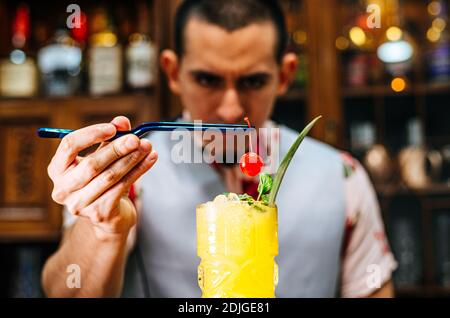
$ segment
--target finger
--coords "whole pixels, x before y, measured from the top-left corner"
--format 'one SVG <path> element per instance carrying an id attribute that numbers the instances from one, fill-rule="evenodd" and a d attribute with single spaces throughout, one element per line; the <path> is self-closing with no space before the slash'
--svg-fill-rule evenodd
<path id="1" fill-rule="evenodd" d="M 75 167 L 66 173 L 63 179 L 71 181 L 66 182 L 66 192 L 73 192 L 82 188 L 114 162 L 128 155 L 139 148 L 140 144 L 139 138 L 133 135 L 127 135 L 116 140 L 110 143 L 106 146 L 85 158 Z"/>
<path id="2" fill-rule="evenodd" d="M 111 122 L 116 127 L 118 131 L 126 131 L 131 130 L 131 125 L 130 121 L 127 117 L 123 116 L 117 116 L 119 117 L 115 117 Z"/>
<path id="3" fill-rule="evenodd" d="M 117 116 L 119 117 L 115 117 L 111 122 L 111 124 L 112 124 L 116 127 L 117 131 L 127 131 L 131 130 L 131 126 L 130 121 L 127 117 L 123 116 Z M 99 147 L 98 149 L 100 149 L 107 145 L 110 142 L 103 142 Z"/>
<path id="4" fill-rule="evenodd" d="M 114 125 L 110 124 L 98 124 L 77 130 L 64 137 L 50 163 L 49 168 L 50 178 L 54 175 L 63 173 L 72 163 L 76 158 L 79 152 L 93 145 L 109 139 L 116 133 L 116 129 Z"/>
<path id="5" fill-rule="evenodd" d="M 78 191 L 74 192 L 69 198 L 67 204 L 70 211 L 75 213 L 79 212 L 94 201 L 110 188 L 116 184 L 147 156 L 151 150 L 151 145 L 147 140 L 143 140 L 140 145 L 139 149 L 122 158 L 114 163 L 96 177 L 87 185 Z"/>
<path id="6" fill-rule="evenodd" d="M 83 215 L 90 218 L 93 222 L 100 222 L 107 221 L 114 217 L 118 212 L 115 208 L 118 201 L 141 176 L 154 166 L 158 157 L 156 151 L 153 151 L 149 154 L 118 183 L 108 190 L 96 200 L 94 201 L 82 211 Z"/>

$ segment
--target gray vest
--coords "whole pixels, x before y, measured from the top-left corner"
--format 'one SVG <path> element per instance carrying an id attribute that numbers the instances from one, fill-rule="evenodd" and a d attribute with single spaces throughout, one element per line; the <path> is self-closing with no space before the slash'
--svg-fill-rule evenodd
<path id="1" fill-rule="evenodd" d="M 196 205 L 211 200 L 217 195 L 226 191 L 224 184 L 217 172 L 207 164 L 174 164 L 171 159 L 171 149 L 174 142 L 170 140 L 170 132 L 155 132 L 148 137 L 159 154 L 159 161 L 142 179 L 143 190 L 141 194 L 143 209 L 139 223 L 137 247 L 130 257 L 127 264 L 123 293 L 123 297 L 200 297 L 201 293 L 197 283 L 197 267 L 200 261 L 196 249 L 196 226 L 195 213 Z M 284 180 L 277 199 L 279 218 L 279 254 L 276 259 L 279 266 L 279 282 L 276 292 L 277 297 L 333 297 L 339 295 L 340 255 L 343 238 L 345 213 L 343 168 L 338 152 L 330 147 L 307 137 L 292 161 Z M 282 158 L 296 138 L 297 133 L 285 127 L 280 127 L 280 158 Z"/>

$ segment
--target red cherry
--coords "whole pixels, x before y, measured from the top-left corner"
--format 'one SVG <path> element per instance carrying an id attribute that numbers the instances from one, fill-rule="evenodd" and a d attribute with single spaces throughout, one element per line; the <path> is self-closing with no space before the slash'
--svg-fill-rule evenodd
<path id="1" fill-rule="evenodd" d="M 240 168 L 242 172 L 246 175 L 250 177 L 254 177 L 260 173 L 264 164 L 263 160 L 262 159 L 258 154 L 251 152 L 247 153 L 246 153 L 241 157 L 240 162 Z"/>

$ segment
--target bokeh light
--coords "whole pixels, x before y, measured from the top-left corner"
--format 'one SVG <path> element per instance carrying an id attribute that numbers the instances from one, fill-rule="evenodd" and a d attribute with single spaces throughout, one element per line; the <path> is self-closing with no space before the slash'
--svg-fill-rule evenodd
<path id="1" fill-rule="evenodd" d="M 437 18 L 433 20 L 432 24 L 432 28 L 436 29 L 437 31 L 441 32 L 445 29 L 446 25 L 446 21 L 444 19 L 440 18 Z"/>
<path id="2" fill-rule="evenodd" d="M 353 43 L 358 46 L 361 46 L 365 44 L 366 40 L 366 35 L 364 31 L 359 27 L 353 27 L 349 32 L 350 38 Z"/>
<path id="3" fill-rule="evenodd" d="M 426 35 L 428 40 L 432 42 L 438 42 L 441 36 L 441 32 L 439 32 L 436 28 L 430 27 L 432 28 L 429 28 Z"/>
<path id="4" fill-rule="evenodd" d="M 429 14 L 435 16 L 439 15 L 440 14 L 442 9 L 441 4 L 437 1 L 434 1 L 430 2 L 427 8 Z"/>
<path id="5" fill-rule="evenodd" d="M 336 40 L 335 43 L 336 47 L 340 50 L 346 50 L 349 46 L 349 40 L 347 38 L 343 36 L 339 36 Z"/>
<path id="6" fill-rule="evenodd" d="M 397 41 L 401 39 L 403 34 L 402 30 L 399 27 L 393 26 L 389 28 L 388 28 L 386 32 L 386 36 L 388 40 L 393 41 Z"/>
<path id="7" fill-rule="evenodd" d="M 403 78 L 399 77 L 395 77 L 391 82 L 391 87 L 393 91 L 397 92 L 401 92 L 405 90 L 406 88 L 406 82 Z"/>

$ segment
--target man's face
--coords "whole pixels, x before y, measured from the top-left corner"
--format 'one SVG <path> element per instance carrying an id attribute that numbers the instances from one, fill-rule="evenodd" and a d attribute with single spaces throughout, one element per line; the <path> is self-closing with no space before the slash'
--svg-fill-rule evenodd
<path id="1" fill-rule="evenodd" d="M 280 66 L 275 57 L 276 31 L 274 25 L 268 22 L 251 24 L 243 28 L 230 32 L 218 26 L 191 17 L 186 27 L 185 36 L 184 54 L 181 60 L 169 52 L 164 52 L 162 56 L 162 64 L 168 76 L 171 90 L 180 96 L 183 106 L 191 115 L 193 120 L 201 120 L 205 122 L 230 123 L 243 123 L 243 119 L 246 115 L 256 127 L 261 127 L 266 120 L 270 117 L 276 97 L 285 92 L 295 72 L 296 64 L 296 57 L 285 56 Z"/>

